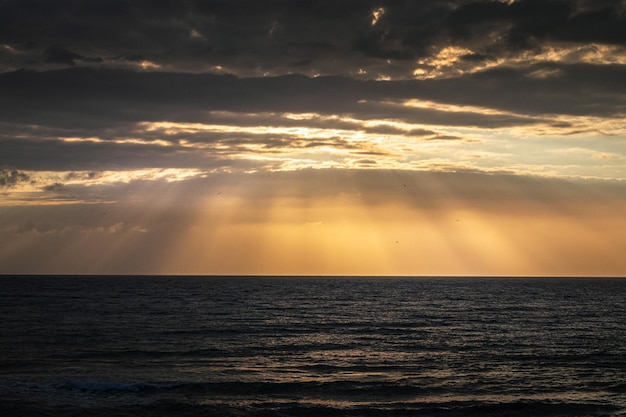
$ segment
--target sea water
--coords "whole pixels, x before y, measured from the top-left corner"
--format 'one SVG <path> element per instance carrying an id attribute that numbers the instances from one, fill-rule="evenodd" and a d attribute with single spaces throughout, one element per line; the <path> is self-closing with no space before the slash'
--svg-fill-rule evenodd
<path id="1" fill-rule="evenodd" d="M 0 414 L 4 416 L 494 416 L 626 416 L 626 279 L 468 278 L 250 277 L 36 277 L 6 276 L 0 279 Z"/>

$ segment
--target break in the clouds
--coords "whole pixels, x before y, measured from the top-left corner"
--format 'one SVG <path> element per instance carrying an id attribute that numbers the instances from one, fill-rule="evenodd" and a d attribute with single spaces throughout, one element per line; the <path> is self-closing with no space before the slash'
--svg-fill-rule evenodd
<path id="1" fill-rule="evenodd" d="M 611 254 L 626 243 L 621 235 L 596 222 L 594 212 L 623 224 L 616 212 L 623 202 L 626 168 L 626 2 L 606 0 L 427 0 L 423 1 L 293 0 L 146 1 L 0 0 L 0 205 L 6 210 L 0 233 L 10 244 L 0 255 L 0 264 L 14 258 L 11 271 L 26 271 L 29 257 L 44 256 L 49 247 L 102 250 L 98 239 L 118 247 L 110 256 L 114 273 L 130 269 L 131 252 L 138 272 L 152 270 L 150 253 L 163 253 L 168 272 L 185 271 L 184 258 L 195 272 L 298 272 L 299 261 L 307 272 L 368 273 L 362 257 L 335 258 L 317 270 L 303 252 L 330 247 L 347 254 L 351 245 L 379 262 L 369 266 L 378 273 L 463 273 L 520 273 L 575 271 L 561 266 L 569 254 L 585 260 L 583 270 L 616 274 L 623 265 Z M 394 219 L 403 218 L 437 248 L 421 270 L 409 249 L 384 261 L 372 252 L 380 237 L 392 242 L 408 239 Z M 520 224 L 536 215 L 547 226 L 537 237 L 576 229 L 578 238 L 542 239 L 560 248 L 552 265 Z M 213 246 L 209 255 L 197 252 L 202 240 L 189 218 L 207 235 L 222 237 L 227 248 L 242 247 L 242 256 L 229 255 Z M 464 213 L 474 220 L 462 233 L 448 226 L 446 218 Z M 40 264 L 62 273 L 72 256 L 59 254 Z M 503 256 L 513 268 L 487 257 L 489 246 L 509 249 Z M 487 227 L 490 215 L 497 231 L 510 226 L 520 245 Z M 443 262 L 427 263 L 438 255 L 458 260 L 449 272 Z M 278 242 L 273 250 L 261 250 L 249 242 Z M 180 247 L 207 259 L 205 263 L 192 261 Z M 595 242 L 594 255 L 582 256 L 586 243 Z M 546 262 L 533 270 L 532 253 Z M 211 270 L 211 260 L 230 260 Z M 611 242 L 598 244 L 607 232 Z M 276 261 L 261 261 L 258 252 Z M 203 210 L 218 221 L 204 219 Z M 218 206 L 233 215 L 219 214 Z"/>

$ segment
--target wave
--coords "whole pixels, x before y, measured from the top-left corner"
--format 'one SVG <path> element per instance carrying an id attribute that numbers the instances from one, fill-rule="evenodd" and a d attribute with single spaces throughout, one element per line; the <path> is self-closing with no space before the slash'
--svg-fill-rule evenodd
<path id="1" fill-rule="evenodd" d="M 391 417 L 420 416 L 445 417 L 470 416 L 601 417 L 624 416 L 626 411 L 621 402 L 609 402 L 607 397 L 570 398 L 566 395 L 560 397 L 554 393 L 519 395 L 484 393 L 466 387 L 457 391 L 445 386 L 415 386 L 404 380 L 375 382 L 343 380 L 339 381 L 255 382 L 230 381 L 226 382 L 210 381 L 126 381 L 79 379 L 65 379 L 52 384 L 12 386 L 8 392 L 0 389 L 0 415 L 15 416 L 42 415 L 50 417 L 73 415 L 90 416 L 129 416 L 134 415 L 175 416 L 209 415 L 217 417 L 262 417 L 281 416 L 304 417 L 320 416 L 337 417 Z M 608 392 L 624 393 L 624 383 L 617 383 Z"/>
<path id="2" fill-rule="evenodd" d="M 417 385 L 406 379 L 391 381 L 362 381 L 349 380 L 276 382 L 214 381 L 184 382 L 180 381 L 150 382 L 130 382 L 70 379 L 54 384 L 56 390 L 94 394 L 153 393 L 187 397 L 210 398 L 245 398 L 249 399 L 270 398 L 313 399 L 326 400 L 381 402 L 412 400 L 416 401 L 431 398 L 445 399 L 460 398 L 505 398 L 513 396 L 528 397 L 558 398 L 559 393 L 537 387 L 523 389 L 502 389 L 499 393 L 485 386 L 477 387 L 466 384 L 451 384 L 444 380 L 431 382 L 427 385 Z M 592 395 L 601 391 L 608 393 L 626 393 L 626 384 L 618 383 L 587 391 Z M 565 392 L 563 398 L 568 398 Z"/>
<path id="3" fill-rule="evenodd" d="M 327 398 L 331 397 L 358 398 L 365 396 L 372 398 L 386 398 L 441 393 L 443 389 L 435 387 L 426 388 L 400 383 L 340 381 L 319 382 L 315 381 L 303 382 L 152 382 L 123 382 L 88 380 L 67 380 L 56 384 L 56 388 L 62 390 L 77 391 L 87 393 L 96 393 L 153 392 L 175 392 L 181 394 L 207 394 L 225 396 L 244 396 L 248 397 L 271 396 L 315 397 Z"/>
<path id="4" fill-rule="evenodd" d="M 108 417 L 112 415 L 120 417 L 146 415 L 157 417 L 181 417 L 205 415 L 215 417 L 271 417 L 275 416 L 308 417 L 318 416 L 331 417 L 407 417 L 411 416 L 432 417 L 500 416 L 515 417 L 606 417 L 619 415 L 620 410 L 615 407 L 601 404 L 552 402 L 542 401 L 525 401 L 497 403 L 462 402 L 442 403 L 404 403 L 370 404 L 347 406 L 319 403 L 263 401 L 251 403 L 184 403 L 179 401 L 164 400 L 153 403 L 116 406 L 64 407 L 11 401 L 0 402 L 0 414 L 14 416 L 43 415 L 50 417 L 77 415 L 88 417 Z"/>
<path id="5" fill-rule="evenodd" d="M 68 359 L 75 360 L 82 360 L 86 359 L 93 360 L 104 360 L 125 359 L 129 360 L 136 359 L 153 359 L 176 358 L 196 357 L 200 358 L 205 357 L 220 357 L 231 356 L 232 352 L 225 350 L 214 348 L 204 348 L 206 349 L 172 350 L 152 350 L 136 349 L 101 351 L 83 352 L 79 353 L 65 352 L 57 352 L 50 355 L 48 358 L 62 360 Z"/>
<path id="6" fill-rule="evenodd" d="M 135 392 L 142 391 L 154 391 L 175 388 L 179 384 L 150 383 L 146 382 L 136 383 L 117 382 L 109 381 L 73 380 L 62 381 L 56 387 L 63 390 L 77 391 L 95 393 Z"/>
<path id="7" fill-rule="evenodd" d="M 610 392 L 619 393 L 626 393 L 626 383 L 619 383 L 617 384 L 612 385 L 608 387 L 607 386 L 607 390 Z"/>

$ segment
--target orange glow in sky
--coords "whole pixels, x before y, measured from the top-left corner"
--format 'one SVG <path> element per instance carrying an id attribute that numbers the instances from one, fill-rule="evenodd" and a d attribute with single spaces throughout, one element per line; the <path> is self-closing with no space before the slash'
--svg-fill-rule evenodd
<path id="1" fill-rule="evenodd" d="M 8 271 L 26 269 L 35 273 L 147 273 L 176 274 L 335 275 L 619 275 L 626 265 L 621 249 L 626 245 L 626 219 L 620 215 L 626 207 L 626 200 L 594 183 L 579 187 L 559 180 L 529 181 L 514 176 L 502 177 L 471 173 L 386 173 L 374 171 L 307 170 L 269 174 L 245 174 L 231 184 L 232 176 L 223 176 L 208 188 L 203 177 L 192 181 L 146 181 L 131 194 L 144 196 L 142 201 L 58 204 L 54 206 L 31 206 L 25 211 L 14 206 L 3 207 L 3 229 L 17 237 L 0 248 L 0 262 Z M 38 257 L 37 264 L 22 254 L 26 252 Z M 48 222 L 34 221 L 45 213 Z M 590 186 L 595 196 L 589 200 Z"/>

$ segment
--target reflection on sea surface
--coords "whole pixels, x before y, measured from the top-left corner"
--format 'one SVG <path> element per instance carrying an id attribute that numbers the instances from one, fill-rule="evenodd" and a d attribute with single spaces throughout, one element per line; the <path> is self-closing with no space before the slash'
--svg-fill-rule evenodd
<path id="1" fill-rule="evenodd" d="M 161 415 L 209 414 L 218 416 L 313 415 L 357 416 L 390 413 L 397 415 L 567 415 L 623 415 L 626 409 L 624 376 L 626 372 L 626 280 L 614 279 L 441 279 L 359 278 L 191 278 L 143 277 L 35 278 L 18 277 L 1 279 L 2 341 L 0 403 L 9 414 L 59 414 L 61 409 L 94 415 L 107 412 Z"/>

